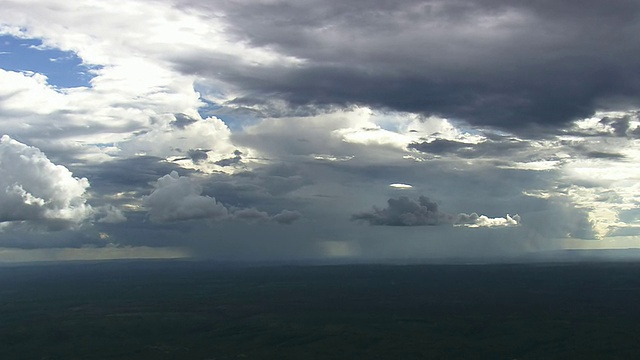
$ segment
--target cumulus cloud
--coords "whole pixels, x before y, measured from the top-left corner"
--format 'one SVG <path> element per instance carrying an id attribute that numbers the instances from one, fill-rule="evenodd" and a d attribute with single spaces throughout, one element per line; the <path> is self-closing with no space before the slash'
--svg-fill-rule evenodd
<path id="1" fill-rule="evenodd" d="M 387 202 L 387 207 L 381 209 L 374 206 L 371 211 L 353 215 L 351 220 L 363 220 L 368 222 L 372 225 L 405 226 L 413 226 L 438 225 L 451 222 L 451 216 L 439 211 L 437 203 L 433 202 L 428 197 L 420 196 L 417 202 L 406 197 L 390 198 Z"/>
<path id="2" fill-rule="evenodd" d="M 148 211 L 150 219 L 154 222 L 170 222 L 197 219 L 205 219 L 218 220 L 228 217 L 228 211 L 226 207 L 218 202 L 212 197 L 202 195 L 202 187 L 187 177 L 180 176 L 175 170 L 170 173 L 158 179 L 154 186 L 155 188 L 152 193 L 144 198 L 143 205 Z"/>
<path id="3" fill-rule="evenodd" d="M 456 216 L 454 224 L 455 226 L 476 227 L 501 227 L 518 226 L 520 223 L 520 216 L 516 214 L 512 217 L 508 214 L 503 218 L 490 218 L 484 215 L 479 215 L 476 213 L 467 214 L 461 213 Z"/>
<path id="4" fill-rule="evenodd" d="M 296 211 L 284 210 L 277 214 L 272 216 L 255 208 L 229 208 L 212 197 L 203 194 L 203 187 L 195 181 L 188 177 L 179 175 L 176 170 L 158 179 L 154 185 L 155 189 L 143 199 L 143 206 L 147 209 L 150 219 L 154 222 L 172 222 L 201 219 L 215 220 L 232 219 L 237 219 L 250 222 L 273 221 L 282 224 L 290 224 L 299 219 L 302 215 Z M 111 218 L 117 218 L 112 213 Z"/>
<path id="5" fill-rule="evenodd" d="M 127 221 L 127 219 L 123 212 L 118 208 L 112 205 L 106 205 L 96 210 L 100 216 L 97 221 L 101 223 L 119 223 Z"/>
<path id="6" fill-rule="evenodd" d="M 89 186 L 89 181 L 85 178 L 77 178 L 64 166 L 54 164 L 37 148 L 28 146 L 5 135 L 0 138 L 0 222 L 25 221 L 36 223 L 56 223 L 55 227 L 65 227 L 82 222 L 91 216 L 93 212 L 91 206 L 87 204 L 87 196 L 86 191 Z"/>
<path id="7" fill-rule="evenodd" d="M 183 114 L 160 116 L 151 130 L 134 136 L 119 145 L 121 149 L 119 156 L 145 155 L 164 158 L 184 168 L 189 168 L 209 173 L 223 170 L 223 167 L 232 165 L 239 162 L 239 156 L 234 151 L 239 151 L 230 141 L 231 132 L 224 121 L 215 117 L 210 117 L 203 119 L 189 117 Z M 235 162 L 229 162 L 229 154 L 233 154 L 237 158 Z"/>
<path id="8" fill-rule="evenodd" d="M 498 227 L 517 226 L 520 222 L 520 215 L 515 215 L 512 217 L 508 215 L 504 218 L 490 218 L 484 215 L 479 215 L 475 213 L 469 214 L 462 213 L 455 216 L 444 212 L 440 211 L 437 203 L 424 196 L 420 196 L 417 201 L 408 198 L 403 196 L 396 199 L 391 197 L 387 202 L 387 207 L 381 208 L 374 206 L 372 210 L 352 215 L 351 220 L 358 220 L 365 221 L 372 225 L 397 226 L 433 226 L 446 224 L 450 224 L 455 226 L 476 227 Z"/>

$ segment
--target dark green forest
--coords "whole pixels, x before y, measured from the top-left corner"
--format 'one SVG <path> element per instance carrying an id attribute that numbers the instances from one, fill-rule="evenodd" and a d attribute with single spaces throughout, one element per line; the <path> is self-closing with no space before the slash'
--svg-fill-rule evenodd
<path id="1" fill-rule="evenodd" d="M 169 261 L 138 261 L 0 267 L 0 354 L 3 359 L 565 359 L 631 359 L 640 352 L 640 264 L 621 263 L 521 265 L 410 265 L 258 266 L 254 267 L 222 266 L 205 262 Z"/>

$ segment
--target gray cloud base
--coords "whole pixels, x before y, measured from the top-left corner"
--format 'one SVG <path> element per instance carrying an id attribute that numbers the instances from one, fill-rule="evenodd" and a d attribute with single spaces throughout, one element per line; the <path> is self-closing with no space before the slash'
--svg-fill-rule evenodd
<path id="1" fill-rule="evenodd" d="M 451 223 L 452 216 L 439 212 L 437 203 L 433 202 L 427 197 L 420 196 L 417 202 L 406 197 L 402 197 L 395 199 L 389 199 L 387 207 L 382 209 L 374 207 L 372 211 L 352 215 L 351 220 L 363 220 L 368 222 L 372 225 L 405 226 L 439 225 L 445 223 Z"/>
<path id="2" fill-rule="evenodd" d="M 285 1 L 274 3 L 237 2 L 218 4 L 226 14 L 230 31 L 239 40 L 275 49 L 281 53 L 303 59 L 300 66 L 264 66 L 253 68 L 220 64 L 210 65 L 208 59 L 187 58 L 175 59 L 176 65 L 186 73 L 214 73 L 243 91 L 230 105 L 249 106 L 269 111 L 264 100 L 278 98 L 287 101 L 293 111 L 307 105 L 320 106 L 357 104 L 445 116 L 478 125 L 487 125 L 519 131 L 539 129 L 538 125 L 560 127 L 577 118 L 589 116 L 600 107 L 622 107 L 637 106 L 640 93 L 640 78 L 635 75 L 640 62 L 639 18 L 640 4 L 635 1 L 620 1 L 613 4 L 591 1 L 538 2 L 497 0 L 493 1 L 417 1 L 387 2 L 351 1 L 346 5 L 340 1 L 312 1 L 303 3 Z M 207 7 L 202 2 L 182 1 L 196 7 Z"/>

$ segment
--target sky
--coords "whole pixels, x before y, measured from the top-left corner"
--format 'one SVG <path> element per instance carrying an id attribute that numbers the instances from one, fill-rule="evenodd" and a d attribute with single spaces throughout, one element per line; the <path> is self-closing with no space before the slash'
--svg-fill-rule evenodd
<path id="1" fill-rule="evenodd" d="M 602 1 L 446 0 L 409 1 L 263 0 L 120 0 L 114 1 L 0 0 L 0 211 L 0 262 L 124 258 L 188 258 L 245 261 L 340 259 L 357 261 L 515 258 L 564 249 L 640 248 L 640 67 L 640 2 L 633 0 Z"/>

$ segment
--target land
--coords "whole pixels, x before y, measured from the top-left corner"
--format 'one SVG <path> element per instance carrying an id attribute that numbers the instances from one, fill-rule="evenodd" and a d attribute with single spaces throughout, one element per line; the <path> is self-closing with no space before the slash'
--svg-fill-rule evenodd
<path id="1" fill-rule="evenodd" d="M 640 354 L 640 262 L 557 263 L 490 265 L 422 265 L 240 266 L 207 262 L 171 261 L 116 261 L 112 262 L 56 264 L 0 267 L 0 354 L 3 359 L 451 359 L 631 359 Z"/>

